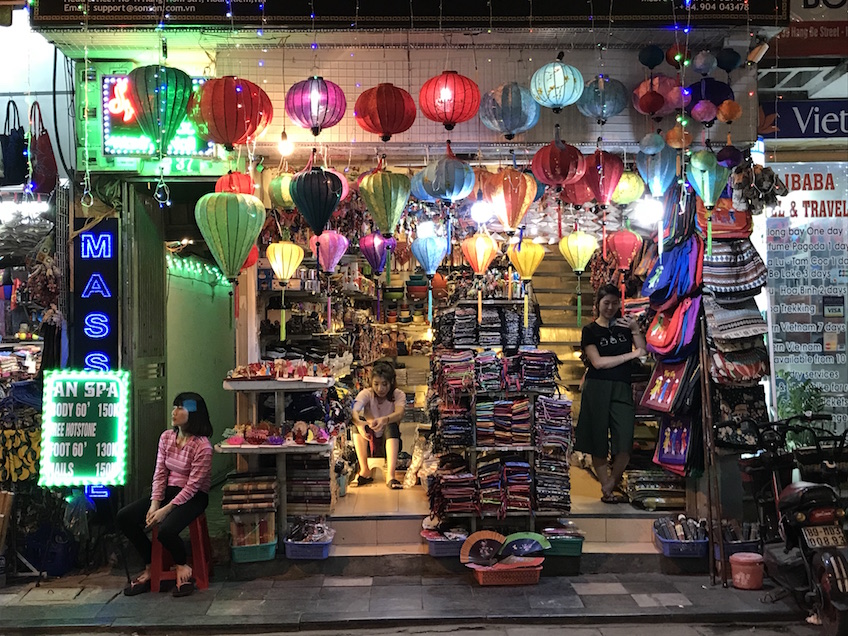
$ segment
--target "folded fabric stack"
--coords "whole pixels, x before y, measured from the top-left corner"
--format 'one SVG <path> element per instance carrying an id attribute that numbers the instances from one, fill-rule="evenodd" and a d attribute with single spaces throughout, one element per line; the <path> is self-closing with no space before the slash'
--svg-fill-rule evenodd
<path id="1" fill-rule="evenodd" d="M 478 402 L 476 405 L 476 446 L 490 446 L 495 445 L 496 441 L 495 426 L 495 402 L 488 401 L 486 402 Z"/>
<path id="2" fill-rule="evenodd" d="M 511 405 L 511 429 L 512 443 L 518 445 L 530 445 L 531 441 L 531 428 L 530 403 L 528 399 L 519 399 L 513 401 Z"/>
<path id="3" fill-rule="evenodd" d="M 480 506 L 482 514 L 501 516 L 504 506 L 504 494 L 502 485 L 502 465 L 499 457 L 495 455 L 490 455 L 479 458 L 477 466 L 477 481 L 480 494 Z"/>
<path id="4" fill-rule="evenodd" d="M 458 454 L 450 453 L 440 457 L 439 466 L 428 490 L 431 514 L 438 517 L 443 517 L 450 514 L 475 514 L 479 512 L 479 496 L 475 476 L 469 471 L 466 460 Z"/>
<path id="5" fill-rule="evenodd" d="M 726 304 L 720 304 L 713 296 L 704 296 L 703 300 L 707 323 L 707 333 L 717 349 L 721 351 L 733 351 L 752 348 L 763 341 L 762 336 L 768 332 L 767 324 L 752 297 L 740 303 Z"/>
<path id="6" fill-rule="evenodd" d="M 494 403 L 494 431 L 496 444 L 500 446 L 506 446 L 512 444 L 513 440 L 511 427 L 512 407 L 512 400 L 499 400 Z"/>
<path id="7" fill-rule="evenodd" d="M 439 313 L 434 320 L 434 346 L 439 346 L 448 348 L 452 348 L 454 343 L 453 338 L 455 318 L 455 308 L 449 308 Z"/>
<path id="8" fill-rule="evenodd" d="M 0 373 L 5 375 L 13 373 L 18 371 L 19 367 L 17 358 L 13 355 L 0 355 Z"/>
<path id="9" fill-rule="evenodd" d="M 474 385 L 474 354 L 470 351 L 439 350 L 435 355 L 431 364 L 435 389 L 444 400 L 449 400 L 451 396 L 461 392 L 472 390 Z"/>
<path id="10" fill-rule="evenodd" d="M 277 482 L 275 476 L 258 476 L 247 478 L 235 478 L 230 480 L 222 487 L 222 509 L 224 513 L 229 514 L 270 511 L 276 510 L 278 501 L 277 494 Z"/>
<path id="11" fill-rule="evenodd" d="M 468 346 L 475 346 L 477 343 L 477 312 L 476 308 L 470 307 L 458 307 L 455 312 L 455 319 L 453 329 L 453 347 Z"/>
<path id="12" fill-rule="evenodd" d="M 559 360 L 554 352 L 546 350 L 534 349 L 521 351 L 520 355 L 521 361 L 521 371 L 522 389 L 544 391 L 556 389 L 556 380 L 559 376 L 558 369 Z"/>
<path id="13" fill-rule="evenodd" d="M 663 470 L 629 470 L 624 472 L 623 479 L 626 493 L 631 503 L 649 509 L 684 509 L 686 504 L 686 478 Z"/>
<path id="14" fill-rule="evenodd" d="M 535 414 L 536 434 L 536 446 L 541 447 L 557 447 L 566 452 L 570 452 L 573 440 L 572 401 L 565 399 L 561 399 L 545 396 L 538 396 L 536 400 Z"/>
<path id="15" fill-rule="evenodd" d="M 506 496 L 505 501 L 505 512 L 511 512 L 524 511 L 532 509 L 532 481 L 529 463 L 519 456 L 503 457 L 504 472 L 503 470 Z"/>
<path id="16" fill-rule="evenodd" d="M 418 386 L 427 384 L 427 369 L 423 368 L 406 368 L 407 384 L 409 386 Z"/>
<path id="17" fill-rule="evenodd" d="M 521 376 L 522 370 L 521 356 L 520 355 L 509 356 L 504 359 L 504 388 L 509 391 L 519 391 L 522 387 L 522 380 Z"/>
<path id="18" fill-rule="evenodd" d="M 571 505 L 569 467 L 568 455 L 559 449 L 548 448 L 536 453 L 535 458 L 535 470 L 536 504 L 538 511 L 549 512 L 570 512 Z"/>
<path id="19" fill-rule="evenodd" d="M 436 426 L 436 448 L 448 448 L 472 445 L 473 441 L 473 424 L 470 414 L 468 399 L 464 398 L 457 403 L 449 404 L 441 402 L 438 408 L 438 416 Z"/>
<path id="20" fill-rule="evenodd" d="M 503 344 L 504 348 L 513 350 L 518 348 L 521 343 L 521 329 L 523 325 L 523 314 L 516 309 L 508 307 L 503 310 Z"/>
<path id="21" fill-rule="evenodd" d="M 477 344 L 481 347 L 500 347 L 502 344 L 502 330 L 500 313 L 496 307 L 484 307 L 482 313 L 482 321 L 478 326 L 478 335 Z"/>
<path id="22" fill-rule="evenodd" d="M 314 457 L 295 455 L 287 458 L 286 467 L 287 491 L 287 514 L 322 514 L 329 513 L 332 503 L 331 477 L 329 459 L 325 457 Z"/>
<path id="23" fill-rule="evenodd" d="M 519 324 L 521 336 L 521 346 L 530 347 L 535 347 L 539 345 L 540 339 L 540 330 L 539 317 L 535 311 L 531 311 L 528 316 L 527 328 L 524 325 L 523 316 Z"/>
<path id="24" fill-rule="evenodd" d="M 496 391 L 501 390 L 502 386 L 503 372 L 503 366 L 501 358 L 493 351 L 488 350 L 478 353 L 475 359 L 476 385 L 478 391 Z"/>

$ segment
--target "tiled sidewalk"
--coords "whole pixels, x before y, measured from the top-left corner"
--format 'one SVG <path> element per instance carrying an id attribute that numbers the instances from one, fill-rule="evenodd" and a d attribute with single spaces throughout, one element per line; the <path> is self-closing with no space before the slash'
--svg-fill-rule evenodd
<path id="1" fill-rule="evenodd" d="M 38 628 L 99 628 L 123 633 L 128 628 L 199 630 L 254 627 L 284 631 L 293 630 L 369 627 L 387 627 L 393 624 L 522 623 L 590 624 L 595 623 L 733 623 L 742 625 L 779 622 L 803 623 L 804 614 L 789 602 L 761 603 L 765 591 L 754 592 L 710 587 L 707 576 L 667 576 L 659 574 L 589 575 L 574 577 L 544 577 L 537 586 L 479 588 L 468 575 L 440 577 L 403 576 L 381 577 L 336 577 L 314 576 L 299 579 L 265 578 L 241 582 L 214 582 L 210 589 L 179 600 L 166 593 L 126 597 L 121 594 L 123 578 L 106 573 L 65 578 L 42 584 L 0 588 L 0 633 L 30 632 Z"/>

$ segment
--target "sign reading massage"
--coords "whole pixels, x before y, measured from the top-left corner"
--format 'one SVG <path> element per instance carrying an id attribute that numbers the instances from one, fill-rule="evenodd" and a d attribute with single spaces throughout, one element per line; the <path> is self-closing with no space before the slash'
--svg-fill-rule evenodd
<path id="1" fill-rule="evenodd" d="M 166 25 L 188 25 L 223 24 L 283 26 L 289 28 L 351 29 L 362 28 L 409 29 L 458 28 L 514 28 L 589 27 L 591 23 L 591 2 L 537 2 L 531 5 L 513 0 L 465 0 L 449 3 L 438 0 L 416 0 L 412 11 L 408 2 L 395 0 L 322 0 L 290 2 L 263 0 L 88 0 L 88 24 L 95 26 L 145 23 L 154 26 L 159 23 L 164 11 Z M 682 24 L 690 19 L 694 25 L 708 23 L 726 25 L 764 24 L 770 26 L 788 24 L 790 0 L 615 0 L 612 17 L 616 26 L 631 26 L 635 24 L 658 26 L 672 23 L 672 1 Z M 83 4 L 66 0 L 37 0 L 32 8 L 32 21 L 35 26 L 78 26 L 84 22 Z M 607 24 L 610 11 L 597 9 L 596 24 Z"/>
<path id="2" fill-rule="evenodd" d="M 129 374 L 125 371 L 95 372 L 91 371 L 58 370 L 45 372 L 43 399 L 44 413 L 39 486 L 124 485 L 126 477 L 126 458 L 129 388 Z"/>
<path id="3" fill-rule="evenodd" d="M 827 138 L 848 137 L 848 100 L 842 99 L 833 100 L 791 101 L 762 101 L 761 106 L 766 115 L 777 113 L 775 124 L 778 130 L 773 136 L 780 139 L 805 138 Z"/>

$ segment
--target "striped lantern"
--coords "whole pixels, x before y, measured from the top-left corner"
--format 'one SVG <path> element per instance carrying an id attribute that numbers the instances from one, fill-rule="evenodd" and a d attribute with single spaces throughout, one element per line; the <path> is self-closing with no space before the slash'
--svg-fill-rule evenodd
<path id="1" fill-rule="evenodd" d="M 269 97 L 259 86 L 250 81 L 232 76 L 206 80 L 193 95 L 188 108 L 189 119 L 195 123 L 200 137 L 205 140 L 224 145 L 225 149 L 231 151 L 235 145 L 244 143 L 260 134 L 267 128 L 273 117 L 273 106 Z"/>
<path id="2" fill-rule="evenodd" d="M 444 125 L 445 129 L 449 131 L 453 129 L 457 123 L 461 123 L 469 120 L 477 114 L 481 99 L 479 88 L 474 81 L 454 71 L 445 71 L 438 76 L 428 79 L 423 85 L 419 93 L 419 106 L 423 115 L 428 119 Z"/>
<path id="3" fill-rule="evenodd" d="M 414 122 L 416 115 L 415 103 L 411 95 L 406 91 L 389 83 L 381 83 L 374 87 L 366 90 L 357 98 L 354 109 L 354 113 L 357 124 L 365 131 L 375 134 L 380 135 L 382 141 L 387 142 L 391 139 L 392 135 L 401 133 L 409 129 Z"/>
<path id="4" fill-rule="evenodd" d="M 129 72 L 127 98 L 136 114 L 136 119 L 143 133 L 149 138 L 160 153 L 165 154 L 185 116 L 192 97 L 192 79 L 180 69 L 157 65 L 151 65 L 136 68 Z"/>

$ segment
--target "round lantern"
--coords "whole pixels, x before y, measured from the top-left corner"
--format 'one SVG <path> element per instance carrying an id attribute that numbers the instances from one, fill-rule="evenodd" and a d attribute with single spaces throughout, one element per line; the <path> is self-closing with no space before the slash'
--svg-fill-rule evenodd
<path id="1" fill-rule="evenodd" d="M 251 176 L 248 174 L 230 171 L 218 179 L 215 186 L 215 192 L 230 192 L 244 194 L 254 194 L 255 188 L 255 184 Z"/>
<path id="2" fill-rule="evenodd" d="M 359 247 L 360 251 L 371 267 L 375 275 L 381 274 L 386 267 L 390 244 L 389 241 L 394 239 L 387 239 L 379 232 L 373 232 L 360 238 L 359 243 Z"/>
<path id="3" fill-rule="evenodd" d="M 723 48 L 718 53 L 716 57 L 718 67 L 725 71 L 728 74 L 740 66 L 742 62 L 742 58 L 740 54 L 732 48 Z"/>
<path id="4" fill-rule="evenodd" d="M 726 186 L 730 173 L 729 169 L 719 164 L 715 155 L 710 150 L 702 150 L 693 153 L 686 167 L 686 173 L 687 179 L 695 191 L 701 198 L 707 211 L 708 230 L 707 235 L 707 253 L 711 255 L 712 241 L 712 226 L 711 222 L 712 212 L 722 192 Z"/>
<path id="5" fill-rule="evenodd" d="M 273 116 L 273 108 L 269 97 L 260 87 L 250 81 L 232 76 L 206 80 L 193 95 L 189 105 L 188 116 L 195 124 L 199 135 L 202 139 L 223 145 L 228 150 L 232 150 L 234 145 L 243 143 L 259 134 L 270 122 Z"/>
<path id="6" fill-rule="evenodd" d="M 692 142 L 692 135 L 679 123 L 665 133 L 665 142 L 671 147 L 677 149 L 681 149 L 688 148 Z"/>
<path id="7" fill-rule="evenodd" d="M 661 116 L 657 117 L 659 112 L 665 105 L 665 99 L 659 92 L 651 90 L 640 96 L 636 110 L 642 114 L 651 116 L 652 118 L 661 119 Z"/>
<path id="8" fill-rule="evenodd" d="M 481 100 L 479 113 L 480 119 L 487 128 L 500 133 L 508 140 L 513 139 L 516 134 L 523 133 L 535 126 L 540 116 L 540 107 L 533 97 L 530 90 L 515 82 L 511 82 L 497 87 L 484 95 Z"/>
<path id="9" fill-rule="evenodd" d="M 627 107 L 627 89 L 621 82 L 603 75 L 599 75 L 586 85 L 583 93 L 577 103 L 577 108 L 584 116 L 595 119 L 601 125 L 605 124 L 608 119 L 620 113 Z"/>
<path id="10" fill-rule="evenodd" d="M 480 93 L 478 85 L 467 77 L 459 74 L 455 71 L 444 71 L 443 73 L 426 81 L 419 92 L 419 106 L 423 115 L 430 120 L 443 124 L 446 130 L 453 130 L 456 124 L 467 121 L 474 117 L 480 105 Z"/>
<path id="11" fill-rule="evenodd" d="M 714 106 L 718 107 L 724 100 L 734 100 L 734 94 L 730 86 L 726 83 L 707 76 L 688 86 L 687 89 L 690 93 L 691 99 L 687 109 L 691 111 L 693 107 L 703 100 L 711 102 Z"/>
<path id="12" fill-rule="evenodd" d="M 730 143 L 728 139 L 728 144 L 719 151 L 716 156 L 718 164 L 726 168 L 734 168 L 742 163 L 744 157 L 742 152 Z"/>
<path id="13" fill-rule="evenodd" d="M 656 154 L 662 150 L 666 145 L 665 139 L 659 133 L 647 133 L 639 142 L 640 151 L 647 155 L 651 155 Z"/>
<path id="14" fill-rule="evenodd" d="M 291 195 L 290 188 L 295 173 L 285 172 L 273 178 L 269 185 L 268 193 L 273 209 L 292 210 L 296 207 Z"/>
<path id="15" fill-rule="evenodd" d="M 707 50 L 703 50 L 698 53 L 692 58 L 691 65 L 693 70 L 703 76 L 707 76 L 717 67 L 717 57 Z"/>
<path id="16" fill-rule="evenodd" d="M 160 153 L 165 154 L 179 127 L 185 117 L 192 93 L 192 80 L 183 70 L 157 65 L 151 65 L 136 68 L 129 72 L 127 98 L 136 114 L 136 120 L 143 133 L 148 137 Z"/>
<path id="17" fill-rule="evenodd" d="M 428 193 L 423 185 L 423 181 L 425 169 L 423 169 L 412 175 L 410 186 L 411 192 L 411 196 L 422 203 L 431 203 L 437 201 L 437 198 Z"/>
<path id="18" fill-rule="evenodd" d="M 560 197 L 562 201 L 573 206 L 582 206 L 587 203 L 593 201 L 595 194 L 587 182 L 585 174 L 582 178 L 573 184 L 566 184 L 563 188 Z"/>
<path id="19" fill-rule="evenodd" d="M 333 273 L 349 247 L 349 241 L 345 236 L 334 230 L 326 230 L 319 235 L 310 237 L 310 246 L 317 259 L 317 263 L 321 270 L 326 273 Z"/>
<path id="20" fill-rule="evenodd" d="M 704 124 L 707 127 L 711 127 L 716 118 L 717 108 L 715 104 L 708 100 L 701 100 L 692 107 L 691 112 L 692 117 L 697 121 Z"/>
<path id="21" fill-rule="evenodd" d="M 366 131 L 380 136 L 382 141 L 387 142 L 391 139 L 392 135 L 401 133 L 409 129 L 414 122 L 416 114 L 415 102 L 408 92 L 390 83 L 382 83 L 374 87 L 366 90 L 357 98 L 354 109 L 354 113 L 357 124 Z"/>
<path id="22" fill-rule="evenodd" d="M 534 100 L 544 107 L 551 108 L 554 113 L 560 113 L 564 107 L 576 103 L 584 89 L 584 81 L 582 75 L 578 69 L 562 62 L 565 53 L 561 52 L 557 55 L 557 60 L 541 67 L 531 76 L 530 91 Z"/>
<path id="23" fill-rule="evenodd" d="M 658 198 L 663 196 L 668 188 L 672 185 L 677 175 L 677 167 L 678 153 L 672 147 L 665 145 L 659 153 L 649 155 L 641 151 L 637 153 L 636 160 L 637 169 L 653 197 Z"/>
<path id="24" fill-rule="evenodd" d="M 663 50 L 659 47 L 655 45 L 649 45 L 639 50 L 638 58 L 641 64 L 652 70 L 662 63 L 665 57 Z"/>
<path id="25" fill-rule="evenodd" d="M 500 170 L 489 181 L 490 197 L 494 207 L 494 212 L 506 232 L 511 233 L 515 231 L 521 223 L 530 205 L 534 200 L 537 188 L 535 178 L 517 169 L 508 167 Z"/>
<path id="26" fill-rule="evenodd" d="M 455 156 L 451 149 L 450 142 L 446 143 L 446 155 L 437 161 L 429 164 L 424 168 L 422 178 L 422 187 L 434 199 L 446 201 L 452 203 L 467 197 L 472 192 L 475 181 L 475 176 L 472 167 Z"/>
<path id="27" fill-rule="evenodd" d="M 195 207 L 195 218 L 203 238 L 225 277 L 231 281 L 235 280 L 256 241 L 265 221 L 265 208 L 261 200 L 252 195 L 222 192 L 207 194 L 200 198 Z"/>
<path id="28" fill-rule="evenodd" d="M 338 204 L 342 193 L 342 184 L 338 176 L 313 165 L 311 159 L 305 170 L 299 173 L 293 178 L 290 188 L 291 197 L 300 212 L 316 235 L 320 235 Z"/>
<path id="29" fill-rule="evenodd" d="M 586 161 L 582 154 L 576 147 L 563 143 L 560 138 L 560 127 L 558 123 L 555 127 L 555 137 L 553 141 L 536 152 L 533 158 L 531 166 L 534 176 L 544 184 L 560 188 L 564 185 L 575 183 L 584 176 L 586 168 Z"/>
<path id="30" fill-rule="evenodd" d="M 387 237 L 392 236 L 404 211 L 412 190 L 410 180 L 406 175 L 393 173 L 383 169 L 365 176 L 360 185 L 360 193 L 378 229 Z"/>
<path id="31" fill-rule="evenodd" d="M 623 274 L 629 270 L 642 245 L 643 240 L 639 235 L 629 229 L 622 229 L 611 233 L 607 239 L 608 251 L 612 255 L 618 270 L 622 272 L 621 283 L 621 300 L 623 308 L 625 297 L 625 287 Z"/>
<path id="32" fill-rule="evenodd" d="M 643 81 L 636 86 L 631 93 L 631 100 L 634 108 L 643 114 L 651 114 L 650 110 L 642 107 L 658 106 L 651 115 L 660 118 L 673 113 L 678 107 L 673 97 L 673 92 L 680 87 L 680 83 L 675 79 L 663 74 L 653 74 L 650 78 Z M 643 104 L 642 99 L 647 93 L 657 93 L 662 99 L 662 104 L 659 104 L 659 99 L 655 96 L 648 97 Z"/>
<path id="33" fill-rule="evenodd" d="M 285 110 L 289 117 L 301 128 L 309 129 L 314 136 L 318 136 L 323 129 L 332 127 L 340 122 L 346 110 L 346 99 L 343 91 L 338 85 L 319 76 L 315 76 L 296 83 L 287 91 L 285 99 Z"/>
<path id="34" fill-rule="evenodd" d="M 421 266 L 428 278 L 428 320 L 432 325 L 432 284 L 433 278 L 440 264 L 447 254 L 448 248 L 448 243 L 445 237 L 430 235 L 432 236 L 419 237 L 414 240 L 411 246 L 412 253 Z"/>
<path id="35" fill-rule="evenodd" d="M 559 241 L 559 250 L 571 267 L 577 278 L 576 292 L 577 296 L 577 327 L 582 326 L 582 306 L 581 277 L 587 266 L 592 256 L 598 248 L 598 240 L 593 236 L 577 229 Z"/>
<path id="36" fill-rule="evenodd" d="M 288 241 L 269 244 L 266 250 L 266 254 L 276 278 L 282 282 L 281 303 L 282 310 L 280 324 L 280 339 L 285 341 L 286 335 L 285 289 L 289 281 L 297 271 L 304 257 L 304 251 L 300 246 Z"/>
<path id="37" fill-rule="evenodd" d="M 639 199 L 645 191 L 645 184 L 639 174 L 631 171 L 625 171 L 622 175 L 616 188 L 612 196 L 612 202 L 620 206 L 625 206 Z"/>
<path id="38" fill-rule="evenodd" d="M 724 123 L 731 124 L 742 116 L 742 108 L 735 100 L 724 100 L 718 107 L 716 116 L 718 120 Z"/>
<path id="39" fill-rule="evenodd" d="M 670 47 L 666 52 L 665 59 L 670 65 L 678 69 L 685 65 L 689 64 L 691 57 L 689 52 L 685 45 L 675 44 Z"/>

